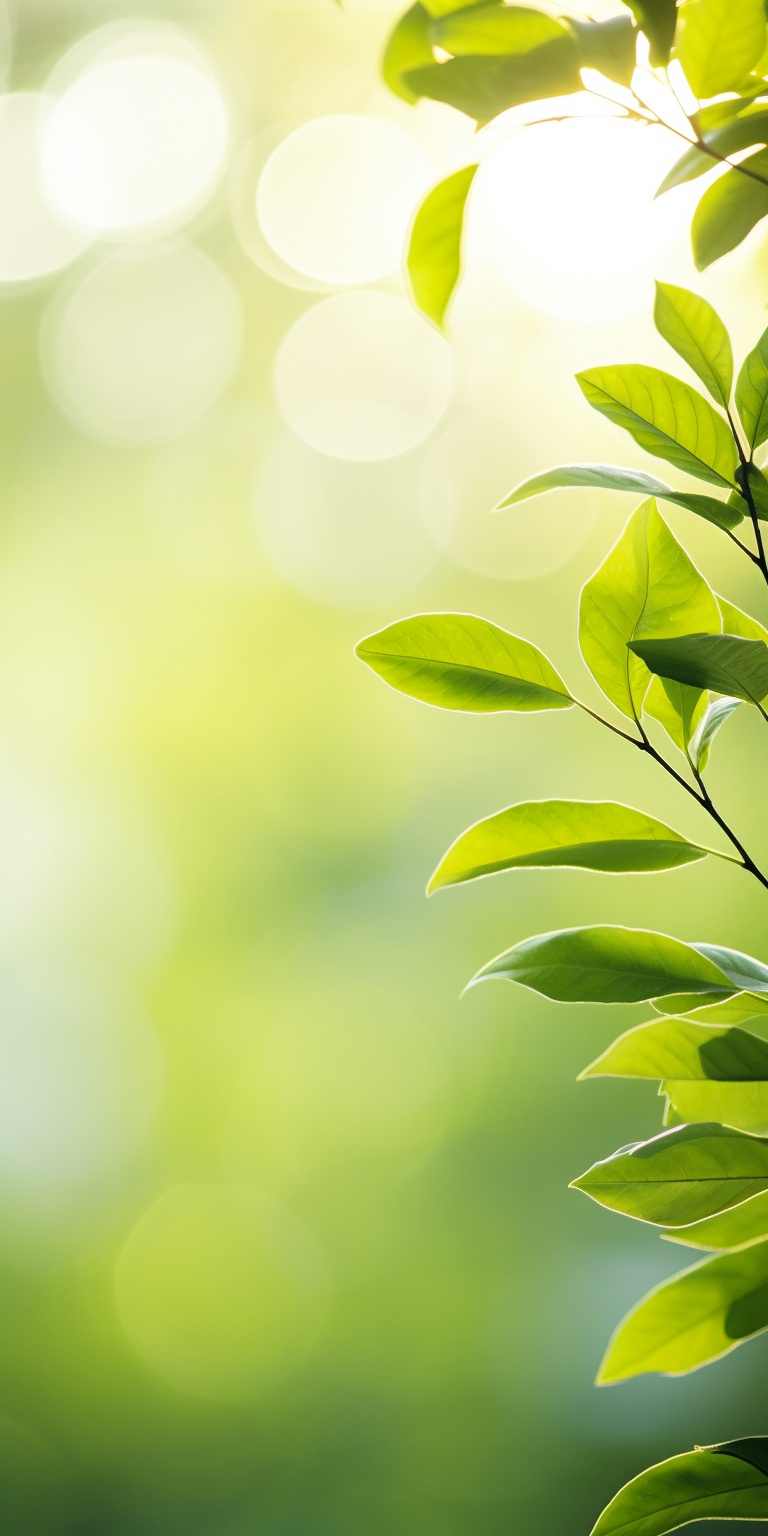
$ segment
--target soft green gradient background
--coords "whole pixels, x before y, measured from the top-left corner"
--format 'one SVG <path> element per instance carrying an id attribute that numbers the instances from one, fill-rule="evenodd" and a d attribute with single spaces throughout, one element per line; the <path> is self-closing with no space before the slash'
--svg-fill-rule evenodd
<path id="1" fill-rule="evenodd" d="M 765 910 L 743 873 L 713 861 L 650 877 L 526 872 L 423 898 L 425 881 L 449 842 L 470 822 L 520 797 L 621 797 L 706 840 L 710 830 L 652 766 L 575 713 L 474 718 L 428 710 L 383 688 L 352 656 L 357 638 L 406 612 L 447 607 L 482 613 L 539 644 L 587 700 L 598 697 L 576 653 L 577 593 L 632 509 L 628 498 L 574 494 L 560 507 L 599 512 L 594 534 L 564 568 L 534 581 L 498 582 L 443 560 L 429 579 L 383 608 L 339 610 L 301 595 L 272 571 L 253 530 L 253 484 L 262 457 L 284 430 L 271 399 L 271 364 L 282 335 L 315 297 L 268 279 L 240 249 L 221 193 L 187 233 L 227 271 L 245 307 L 245 350 L 232 386 L 192 432 L 161 449 L 112 449 L 77 433 L 48 398 L 36 357 L 40 313 L 69 274 L 4 298 L 4 638 L 11 865 L 6 946 L 11 970 L 56 986 L 98 986 L 146 1011 L 163 1046 L 164 1078 L 157 1109 L 131 1155 L 42 1200 L 9 1183 L 4 1196 L 4 1455 L 8 1536 L 353 1536 L 416 1532 L 566 1536 L 586 1530 L 615 1488 L 650 1460 L 723 1438 L 765 1432 L 765 1338 L 688 1380 L 645 1379 L 597 1392 L 591 1383 L 609 1333 L 630 1304 L 691 1257 L 565 1188 L 595 1158 L 660 1126 L 654 1085 L 574 1081 L 579 1070 L 646 1009 L 563 1008 L 501 983 L 458 996 L 478 965 L 528 934 L 581 922 L 619 921 L 766 953 Z M 675 367 L 644 315 L 610 326 L 557 324 L 500 288 L 497 312 L 471 277 L 455 313 L 458 395 L 439 433 L 472 404 L 491 413 L 508 483 L 559 458 L 644 458 L 591 414 L 568 379 L 576 367 L 625 357 Z M 277 120 L 367 109 L 376 86 L 376 59 L 393 7 L 359 2 L 345 18 L 326 0 L 178 2 L 149 8 L 197 35 L 231 89 L 238 138 Z M 720 804 L 766 859 L 764 725 L 743 709 L 715 748 L 710 778 Z M 68 44 L 129 7 L 25 0 L 14 8 L 19 38 L 12 88 L 37 88 Z M 683 254 L 671 279 L 694 282 L 721 306 L 741 353 L 764 323 L 765 268 L 759 243 L 695 280 Z M 665 511 L 716 585 L 764 618 L 750 573 L 714 529 Z M 121 1319 L 114 1283 L 155 1329 L 157 1371 Z M 154 1208 L 156 1247 L 131 1270 L 129 1236 Z M 277 1231 L 277 1271 L 259 1243 L 262 1230 Z M 541 501 L 508 516 L 543 518 Z"/>

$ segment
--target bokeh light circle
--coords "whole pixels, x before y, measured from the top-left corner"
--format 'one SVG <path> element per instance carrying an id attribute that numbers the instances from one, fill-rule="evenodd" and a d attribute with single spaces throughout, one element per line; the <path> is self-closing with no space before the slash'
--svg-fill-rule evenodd
<path id="1" fill-rule="evenodd" d="M 88 63 L 63 90 L 48 116 L 43 151 L 45 186 L 53 204 L 78 225 L 105 236 L 119 238 L 178 223 L 206 199 L 224 163 L 230 130 L 220 90 L 204 58 L 183 34 L 167 28 L 151 28 L 110 38 L 111 28 L 91 38 Z M 68 71 L 66 59 L 53 74 L 49 89 Z M 73 51 L 73 64 L 83 54 L 83 44 Z"/>
<path id="2" fill-rule="evenodd" d="M 438 546 L 458 564 L 482 575 L 501 579 L 529 580 L 562 568 L 587 541 L 595 525 L 597 513 L 596 498 L 577 500 L 572 492 L 555 492 L 532 503 L 495 514 L 492 509 L 520 475 L 520 459 L 504 432 L 504 421 L 489 413 L 470 413 L 451 424 L 427 455 L 419 478 L 419 507 L 426 527 Z"/>
<path id="3" fill-rule="evenodd" d="M 43 187 L 40 138 L 41 121 L 46 99 L 38 93 L 18 92 L 0 97 L 0 282 L 19 282 L 32 281 L 61 268 L 76 258 L 89 243 L 90 235 L 65 223 L 46 199 Z"/>
<path id="4" fill-rule="evenodd" d="M 170 1188 L 141 1216 L 118 1257 L 115 1276 L 117 1303 L 123 1324 L 136 1349 L 156 1372 L 177 1386 L 194 1393 L 226 1400 L 250 1396 L 295 1372 L 313 1350 L 322 1326 L 327 1287 L 323 1261 L 310 1235 L 288 1209 L 252 1188 L 191 1183 Z"/>
<path id="5" fill-rule="evenodd" d="M 278 405 L 286 423 L 310 446 L 337 458 L 362 461 L 389 458 L 413 448 L 433 430 L 449 402 L 453 385 L 453 364 L 449 345 L 425 324 L 405 300 L 375 291 L 341 294 L 322 301 L 300 318 L 283 341 L 276 360 L 274 383 Z"/>
<path id="6" fill-rule="evenodd" d="M 415 206 L 435 176 L 432 163 L 420 144 L 400 124 L 372 116 L 339 113 L 306 123 L 283 140 L 269 157 L 258 182 L 257 213 L 264 235 L 278 255 L 293 268 L 319 281 L 343 284 L 366 283 L 381 277 L 399 266 L 407 227 Z"/>
<path id="7" fill-rule="evenodd" d="M 284 261 L 266 239 L 259 222 L 257 211 L 257 192 L 260 176 L 271 155 L 292 131 L 291 126 L 278 122 L 269 125 L 251 138 L 240 150 L 233 163 L 230 176 L 230 212 L 236 235 L 247 255 L 267 275 L 288 286 L 309 292 L 326 293 L 334 292 L 343 284 L 323 282 L 297 270 Z"/>
<path id="8" fill-rule="evenodd" d="M 133 247 L 110 256 L 88 274 L 67 298 L 55 301 L 45 320 L 41 335 L 42 361 L 47 384 L 60 407 L 80 429 L 94 437 L 118 444 L 156 443 L 184 431 L 211 406 L 229 381 L 240 353 L 242 325 L 239 301 L 231 283 L 208 257 L 190 246 Z"/>
<path id="9" fill-rule="evenodd" d="M 80 1196 L 110 1177 L 142 1145 L 158 1103 L 163 1068 L 159 1042 L 149 1022 L 130 999 L 112 994 L 86 980 L 55 974 L 49 966 L 47 975 L 18 974 L 6 978 L 0 1037 L 3 1063 L 0 1078 L 0 1186 L 27 1205 L 50 1204 Z"/>
<path id="10" fill-rule="evenodd" d="M 473 200 L 478 216 L 495 225 L 497 262 L 518 292 L 536 306 L 557 317 L 584 322 L 609 322 L 637 312 L 651 301 L 655 266 L 686 226 L 690 209 L 686 193 L 654 201 L 655 191 L 678 155 L 673 136 L 665 129 L 640 125 L 621 118 L 600 116 L 537 124 L 519 131 L 488 155 L 479 172 Z"/>
<path id="11" fill-rule="evenodd" d="M 285 434 L 268 454 L 257 481 L 255 501 L 258 532 L 268 560 L 286 581 L 311 597 L 334 606 L 360 608 L 393 600 L 413 588 L 433 567 L 440 556 L 420 521 L 417 499 L 417 466 L 403 457 L 375 464 L 341 462 L 320 454 Z"/>

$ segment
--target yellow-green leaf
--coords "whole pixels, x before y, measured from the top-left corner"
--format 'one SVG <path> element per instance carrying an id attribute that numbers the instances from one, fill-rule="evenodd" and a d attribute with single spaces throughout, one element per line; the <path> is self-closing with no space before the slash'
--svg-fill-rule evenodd
<path id="1" fill-rule="evenodd" d="M 444 334 L 447 312 L 459 282 L 462 266 L 462 249 L 465 206 L 478 165 L 471 164 L 450 175 L 431 189 L 418 207 L 411 227 L 406 256 L 406 269 L 412 300 L 418 310 Z"/>

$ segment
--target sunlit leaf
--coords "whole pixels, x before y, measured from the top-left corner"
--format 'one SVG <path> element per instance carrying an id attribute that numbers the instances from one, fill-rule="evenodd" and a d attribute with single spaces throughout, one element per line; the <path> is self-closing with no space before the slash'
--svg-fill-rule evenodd
<path id="1" fill-rule="evenodd" d="M 743 115 L 729 120 L 705 133 L 702 141 L 714 154 L 694 145 L 683 154 L 667 175 L 656 193 L 657 197 L 679 185 L 699 177 L 715 169 L 718 164 L 715 154 L 726 157 L 753 144 L 768 144 L 768 112 L 763 105 L 747 110 Z"/>
<path id="2" fill-rule="evenodd" d="M 387 86 L 397 95 L 411 104 L 416 102 L 418 96 L 403 80 L 404 73 L 420 66 L 434 64 L 434 58 L 429 34 L 430 16 L 422 4 L 416 3 L 399 19 L 386 44 L 381 65 L 382 76 Z"/>
<path id="3" fill-rule="evenodd" d="M 570 708 L 574 703 L 554 668 L 538 648 L 482 618 L 465 614 L 420 614 L 395 623 L 359 642 L 355 654 L 396 690 L 438 707 L 474 712 L 529 711 Z"/>
<path id="4" fill-rule="evenodd" d="M 684 754 L 707 710 L 707 696 L 705 691 L 665 678 L 653 676 L 643 702 L 643 711 L 661 724 L 673 743 Z"/>
<path id="5" fill-rule="evenodd" d="M 673 1457 L 644 1471 L 621 1489 L 604 1510 L 590 1536 L 662 1536 L 688 1523 L 701 1520 L 768 1520 L 768 1474 L 762 1466 L 742 1458 L 734 1448 L 755 1445 L 756 1441 L 735 1441 Z"/>
<path id="6" fill-rule="evenodd" d="M 456 10 L 475 5 L 487 5 L 489 0 L 424 0 L 425 8 L 433 18 L 440 17 Z"/>
<path id="7" fill-rule="evenodd" d="M 482 125 L 514 105 L 572 93 L 582 89 L 575 39 L 563 29 L 563 34 L 526 53 L 509 53 L 502 55 L 464 55 L 410 70 L 404 76 L 405 83 L 415 96 L 446 102 Z"/>
<path id="8" fill-rule="evenodd" d="M 575 16 L 569 17 L 569 26 L 576 36 L 580 66 L 598 70 L 610 80 L 626 86 L 630 86 L 636 63 L 636 31 L 630 16 L 618 15 L 599 21 L 584 20 Z"/>
<path id="9" fill-rule="evenodd" d="M 637 507 L 620 537 L 594 576 L 583 586 L 579 614 L 579 642 L 584 659 L 604 693 L 619 710 L 631 719 L 638 717 L 651 677 L 643 661 L 626 650 L 632 637 L 642 638 L 701 630 L 720 631 L 720 611 L 713 593 L 659 514 L 652 499 Z"/>
<path id="10" fill-rule="evenodd" d="M 704 99 L 739 88 L 766 47 L 766 18 L 762 0 L 686 0 L 679 10 L 680 30 L 676 46 L 676 53 L 692 91 L 697 98 Z"/>
<path id="11" fill-rule="evenodd" d="M 607 872 L 665 870 L 703 858 L 710 850 L 689 841 L 651 816 L 615 802 L 544 800 L 517 804 L 473 825 L 456 840 L 434 872 L 427 887 L 428 894 L 440 888 L 513 868 L 571 866 Z"/>
<path id="12" fill-rule="evenodd" d="M 646 365 L 618 364 L 586 370 L 575 377 L 589 403 L 614 423 L 628 431 L 637 443 L 649 453 L 667 460 L 680 470 L 716 485 L 733 486 L 737 452 L 728 424 L 698 392 L 668 373 Z"/>
<path id="13" fill-rule="evenodd" d="M 558 488 L 596 488 L 632 492 L 661 499 L 680 506 L 723 528 L 732 529 L 743 520 L 743 512 L 716 498 L 696 493 L 676 492 L 656 478 L 641 471 L 611 465 L 593 464 L 561 465 L 531 477 L 512 490 L 493 510 L 500 511 L 536 496 Z"/>
<path id="14" fill-rule="evenodd" d="M 768 630 L 754 618 L 718 594 L 717 599 L 723 622 L 723 632 L 741 637 L 745 639 L 760 640 L 768 646 Z"/>
<path id="15" fill-rule="evenodd" d="M 602 1384 L 656 1371 L 673 1375 L 682 1374 L 726 1354 L 747 1338 L 768 1326 L 768 1241 L 735 1252 L 703 1260 L 655 1288 L 621 1322 L 610 1343 L 596 1380 Z"/>
<path id="16" fill-rule="evenodd" d="M 759 1241 L 768 1235 L 768 1191 L 725 1212 L 680 1229 L 672 1229 L 661 1233 L 662 1238 L 684 1245 L 716 1251 L 729 1250 Z"/>
<path id="17" fill-rule="evenodd" d="M 686 289 L 657 281 L 654 320 L 658 331 L 699 377 L 715 401 L 727 410 L 730 399 L 733 377 L 733 358 L 730 340 L 725 327 L 713 307 L 702 297 Z"/>
<path id="18" fill-rule="evenodd" d="M 763 472 L 754 463 L 750 463 L 745 467 L 739 464 L 735 471 L 735 477 L 742 499 L 740 505 L 746 511 L 746 515 L 751 516 L 751 509 L 749 505 L 750 496 L 757 516 L 762 521 L 768 521 L 768 482 Z M 746 484 L 749 488 L 749 496 L 747 495 Z"/>
<path id="19" fill-rule="evenodd" d="M 746 357 L 737 378 L 735 397 L 738 411 L 751 451 L 768 439 L 768 329 L 766 329 L 753 349 Z"/>
<path id="20" fill-rule="evenodd" d="M 717 1121 L 746 1132 L 761 1134 L 768 1132 L 768 1082 L 747 1081 L 717 1082 L 698 1082 L 663 1079 L 660 1091 L 665 1094 L 680 1120 L 689 1123 Z"/>
<path id="21" fill-rule="evenodd" d="M 439 330 L 444 331 L 447 312 L 460 278 L 462 262 L 462 241 L 465 205 L 478 165 L 471 164 L 450 175 L 431 189 L 418 207 L 412 224 L 407 251 L 406 264 L 412 299 L 415 305 Z"/>
<path id="22" fill-rule="evenodd" d="M 768 966 L 744 953 L 727 947 L 696 941 L 693 947 L 720 968 L 733 984 L 737 987 L 759 995 L 768 996 Z"/>
<path id="23" fill-rule="evenodd" d="M 675 34 L 677 17 L 676 0 L 627 0 L 628 7 L 631 11 L 639 28 L 643 31 L 650 44 L 649 60 L 653 68 L 664 67 L 668 63 Z"/>
<path id="24" fill-rule="evenodd" d="M 703 195 L 694 213 L 691 230 L 694 261 L 698 271 L 703 271 L 713 262 L 740 244 L 760 220 L 768 214 L 768 149 L 763 149 L 741 162 L 739 168 L 728 171 L 714 182 Z"/>
<path id="25" fill-rule="evenodd" d="M 692 945 L 651 931 L 604 925 L 569 929 L 529 938 L 494 958 L 471 979 L 470 987 L 482 981 L 497 978 L 515 982 L 558 1001 L 617 1003 L 642 1001 L 685 992 L 711 998 L 728 995 L 737 988 L 720 967 Z"/>
<path id="26" fill-rule="evenodd" d="M 761 640 L 751 640 L 727 634 L 693 633 L 662 639 L 636 639 L 626 642 L 630 651 L 641 658 L 652 672 L 696 688 L 706 688 L 758 704 L 768 691 L 768 646 Z"/>
<path id="27" fill-rule="evenodd" d="M 768 997 L 759 997 L 747 992 L 742 991 L 728 998 L 712 1003 L 701 1004 L 697 997 L 693 996 L 688 999 L 690 1005 L 683 1010 L 687 1019 L 707 1024 L 727 1024 L 742 1023 L 752 1020 L 758 1025 L 768 1019 Z M 674 1000 L 670 997 L 663 999 L 653 999 L 652 1006 L 656 1012 L 668 1015 L 676 1011 L 672 1005 Z"/>
<path id="28" fill-rule="evenodd" d="M 563 24 L 543 12 L 526 6 L 504 5 L 488 3 L 457 9 L 430 22 L 430 37 L 433 45 L 454 56 L 474 55 L 478 56 L 527 55 L 544 44 L 567 37 L 568 30 Z"/>
<path id="29" fill-rule="evenodd" d="M 698 773 L 703 773 L 707 765 L 713 740 L 720 729 L 741 704 L 742 700 L 726 696 L 716 700 L 708 706 L 690 743 L 690 756 Z"/>
<path id="30" fill-rule="evenodd" d="M 681 1125 L 599 1161 L 569 1185 L 612 1210 L 652 1224 L 680 1227 L 716 1214 L 768 1189 L 768 1139 L 752 1136 L 722 1124 L 709 1123 L 704 1125 Z"/>
<path id="31" fill-rule="evenodd" d="M 610 1076 L 701 1081 L 768 1081 L 768 1041 L 737 1026 L 709 1025 L 693 1022 L 688 1018 L 659 1018 L 631 1029 L 622 1035 L 579 1075 L 579 1080 L 599 1076 Z"/>

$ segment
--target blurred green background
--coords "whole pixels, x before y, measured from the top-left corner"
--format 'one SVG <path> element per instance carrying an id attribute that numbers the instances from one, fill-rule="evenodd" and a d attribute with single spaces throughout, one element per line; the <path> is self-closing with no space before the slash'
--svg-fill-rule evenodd
<path id="1" fill-rule="evenodd" d="M 409 110 L 378 83 L 378 57 L 397 5 L 357 0 L 160 0 L 140 12 L 119 0 L 21 0 L 7 9 L 0 151 L 4 528 L 4 1056 L 0 1173 L 3 1220 L 3 1526 L 10 1536 L 319 1536 L 585 1532 L 617 1486 L 651 1460 L 715 1440 L 765 1432 L 765 1337 L 689 1379 L 646 1378 L 598 1392 L 591 1383 L 609 1334 L 629 1305 L 691 1256 L 566 1188 L 591 1161 L 660 1127 L 655 1085 L 574 1081 L 578 1071 L 647 1009 L 563 1008 L 501 983 L 458 996 L 477 966 L 526 935 L 585 921 L 620 921 L 767 954 L 760 900 L 737 869 L 711 861 L 657 876 L 522 872 L 423 899 L 430 870 L 463 827 L 519 797 L 621 797 L 708 841 L 709 830 L 671 785 L 582 715 L 468 717 L 425 709 L 381 686 L 352 656 L 358 637 L 406 613 L 447 608 L 481 613 L 537 643 L 589 702 L 600 698 L 577 655 L 577 594 L 632 510 L 627 498 L 563 492 L 496 519 L 489 508 L 517 480 L 554 462 L 598 458 L 655 467 L 584 404 L 571 378 L 576 367 L 627 359 L 676 368 L 651 326 L 652 274 L 697 287 L 721 309 L 741 355 L 764 326 L 766 259 L 760 232 L 699 279 L 687 253 L 688 188 L 659 225 L 649 197 L 676 145 L 637 130 L 628 192 L 623 124 L 533 129 L 496 154 L 489 129 L 450 349 L 408 312 L 396 261 L 406 214 L 424 184 L 473 153 L 471 125 L 432 103 Z M 724 810 L 764 859 L 768 842 L 759 722 L 740 710 L 715 750 L 711 781 Z M 664 509 L 714 585 L 764 619 L 751 574 L 716 529 Z M 302 126 L 343 115 L 338 144 L 299 139 L 294 161 L 276 152 Z M 567 177 L 543 196 L 554 157 Z"/>

